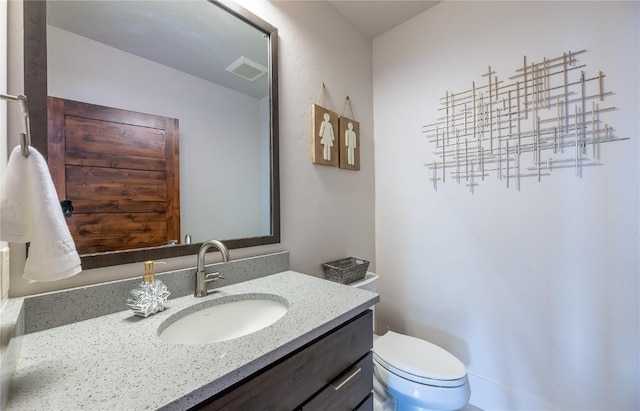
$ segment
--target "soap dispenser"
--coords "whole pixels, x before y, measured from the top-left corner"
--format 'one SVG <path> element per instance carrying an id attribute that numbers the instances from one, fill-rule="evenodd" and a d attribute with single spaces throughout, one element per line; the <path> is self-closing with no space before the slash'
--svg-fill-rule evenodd
<path id="1" fill-rule="evenodd" d="M 145 269 L 145 273 L 143 277 L 143 281 L 139 284 L 130 292 L 130 296 L 126 302 L 129 308 L 133 310 L 136 316 L 147 317 L 160 311 L 164 310 L 167 300 L 170 293 L 163 282 L 154 278 L 153 269 L 154 264 L 165 264 L 164 262 L 150 261 L 144 262 Z"/>

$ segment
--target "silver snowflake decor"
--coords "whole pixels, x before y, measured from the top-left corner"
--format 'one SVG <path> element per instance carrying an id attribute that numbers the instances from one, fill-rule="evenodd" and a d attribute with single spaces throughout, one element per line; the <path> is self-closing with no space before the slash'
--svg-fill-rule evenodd
<path id="1" fill-rule="evenodd" d="M 170 294 L 165 284 L 158 280 L 151 282 L 143 282 L 130 292 L 130 296 L 126 302 L 129 308 L 133 310 L 136 316 L 147 317 L 160 311 L 164 310 L 168 298 Z"/>

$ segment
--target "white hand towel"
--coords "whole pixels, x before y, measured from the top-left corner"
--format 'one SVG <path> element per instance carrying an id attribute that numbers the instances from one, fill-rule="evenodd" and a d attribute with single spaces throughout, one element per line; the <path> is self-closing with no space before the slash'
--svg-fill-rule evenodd
<path id="1" fill-rule="evenodd" d="M 29 146 L 30 156 L 24 158 L 18 145 L 11 153 L 3 181 L 0 196 L 0 240 L 19 243 L 31 242 L 22 278 L 32 281 L 54 281 L 70 277 L 81 272 L 80 259 L 62 212 L 58 197 L 45 158 L 34 148 Z"/>

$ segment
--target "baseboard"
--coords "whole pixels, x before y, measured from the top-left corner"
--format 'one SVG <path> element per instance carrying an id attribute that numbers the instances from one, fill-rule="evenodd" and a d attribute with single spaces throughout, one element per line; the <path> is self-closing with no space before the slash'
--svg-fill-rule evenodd
<path id="1" fill-rule="evenodd" d="M 508 386 L 493 382 L 468 372 L 469 380 L 472 392 L 470 403 L 484 411 L 533 411 L 558 411 L 561 409 L 553 406 L 541 399 L 533 397 L 518 391 Z"/>

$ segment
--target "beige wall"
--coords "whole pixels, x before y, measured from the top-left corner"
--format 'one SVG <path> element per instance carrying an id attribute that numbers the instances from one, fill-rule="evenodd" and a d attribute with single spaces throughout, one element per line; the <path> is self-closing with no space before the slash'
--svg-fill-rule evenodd
<path id="1" fill-rule="evenodd" d="M 281 244 L 231 251 L 232 259 L 284 250 L 291 251 L 291 269 L 318 276 L 322 275 L 321 263 L 348 256 L 355 256 L 372 261 L 371 269 L 375 269 L 374 243 L 374 193 L 372 95 L 372 42 L 346 21 L 328 2 L 262 1 L 244 0 L 239 3 L 279 29 L 279 57 L 280 151 L 282 238 Z M 346 96 L 350 97 L 361 132 L 361 171 L 355 172 L 311 164 L 311 107 L 317 100 L 322 83 L 326 84 L 323 105 L 332 107 L 334 111 L 341 113 Z M 21 277 L 25 248 L 13 246 L 12 250 L 11 295 L 16 296 L 142 275 L 142 263 L 85 271 L 73 278 L 57 282 L 28 284 Z M 166 269 L 195 265 L 195 256 L 169 260 Z M 9 60 L 16 70 L 10 80 L 16 90 L 21 83 L 21 58 Z M 18 32 L 10 31 L 10 43 L 18 51 L 21 46 Z M 13 18 L 22 13 L 13 9 Z M 16 10 L 20 3 L 12 0 Z M 215 255 L 210 257 L 212 261 L 220 259 Z M 17 143 L 9 141 L 11 147 Z"/>

